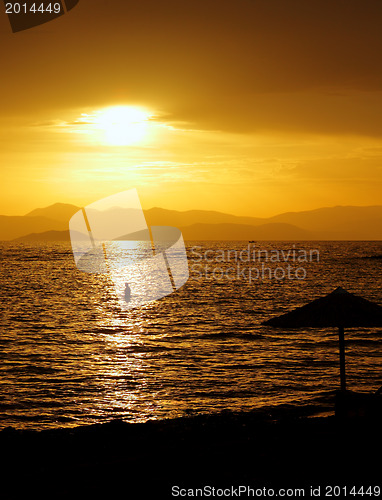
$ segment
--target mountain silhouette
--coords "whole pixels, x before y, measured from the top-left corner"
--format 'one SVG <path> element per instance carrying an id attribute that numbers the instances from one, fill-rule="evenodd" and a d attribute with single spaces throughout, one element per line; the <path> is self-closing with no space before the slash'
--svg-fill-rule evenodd
<path id="1" fill-rule="evenodd" d="M 181 229 L 185 240 L 361 240 L 382 240 L 382 206 L 336 206 L 298 212 L 288 212 L 265 218 L 240 216 L 214 211 L 195 210 L 183 211 L 170 210 L 156 207 L 144 211 L 148 226 L 171 226 Z M 33 210 L 24 216 L 0 216 L 0 240 L 37 241 L 69 241 L 68 222 L 74 213 L 78 211 L 79 207 L 69 204 L 57 203 L 50 206 Z M 128 219 L 132 210 L 114 207 L 108 210 L 108 216 Z"/>
<path id="2" fill-rule="evenodd" d="M 294 212 L 288 212 L 268 218 L 269 222 L 289 223 L 310 231 L 324 231 L 345 232 L 354 230 L 373 231 L 382 225 L 382 206 L 366 206 L 362 207 L 348 206 L 338 206 L 334 207 L 326 207 L 308 211 Z"/>
<path id="3" fill-rule="evenodd" d="M 0 216 L 0 240 L 12 240 L 31 233 L 39 233 L 52 230 L 61 231 L 66 230 L 68 226 L 67 222 L 54 220 L 45 217 L 37 216 Z"/>
<path id="4" fill-rule="evenodd" d="M 74 205 L 61 203 L 57 203 L 45 208 L 38 208 L 33 210 L 26 215 L 27 217 L 36 216 L 44 217 L 55 220 L 60 221 L 68 222 L 69 220 L 80 208 Z"/>
<path id="5" fill-rule="evenodd" d="M 205 224 L 220 224 L 224 223 L 229 224 L 234 224 L 257 225 L 267 222 L 267 219 L 252 217 L 237 216 L 215 211 L 194 210 L 184 211 L 169 210 L 155 207 L 144 211 L 147 223 L 151 226 L 156 225 L 167 225 L 177 227 L 187 226 L 200 223 Z"/>

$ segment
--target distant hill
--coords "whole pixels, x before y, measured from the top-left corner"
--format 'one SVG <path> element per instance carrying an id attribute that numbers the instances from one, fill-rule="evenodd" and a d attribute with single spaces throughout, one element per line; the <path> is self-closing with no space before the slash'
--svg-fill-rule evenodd
<path id="1" fill-rule="evenodd" d="M 68 230 L 64 231 L 48 231 L 40 233 L 32 233 L 15 239 L 12 241 L 19 242 L 66 242 L 70 242 L 70 235 Z"/>
<path id="2" fill-rule="evenodd" d="M 40 208 L 33 210 L 26 215 L 27 217 L 36 216 L 44 217 L 58 221 L 68 222 L 73 215 L 81 208 L 70 204 L 57 203 L 46 208 Z"/>
<path id="3" fill-rule="evenodd" d="M 156 207 L 144 211 L 148 226 L 164 225 L 180 228 L 186 240 L 352 240 L 382 240 L 382 206 L 357 207 L 353 206 L 338 206 L 298 212 L 288 212 L 267 218 L 237 216 L 220 212 L 199 210 L 181 211 L 169 210 Z M 57 203 L 48 207 L 35 209 L 24 216 L 0 216 L 0 240 L 41 241 L 68 241 L 68 223 L 73 214 L 78 211 L 79 207 L 68 204 Z M 114 206 L 108 213 L 116 220 L 128 220 L 131 215 L 131 209 L 123 209 Z"/>
<path id="4" fill-rule="evenodd" d="M 20 242 L 70 242 L 70 234 L 68 229 L 63 231 L 48 231 L 40 233 L 33 233 L 17 238 L 11 241 Z M 73 232 L 76 234 L 77 240 L 88 240 L 88 235 L 85 235 L 78 232 Z"/>
<path id="5" fill-rule="evenodd" d="M 326 207 L 308 211 L 296 212 L 288 212 L 268 218 L 269 222 L 289 223 L 310 231 L 316 231 L 337 232 L 341 233 L 354 231 L 356 233 L 362 232 L 372 234 L 376 230 L 378 235 L 378 227 L 382 228 L 382 206 L 367 206 L 363 207 L 347 206 L 338 206 L 334 207 Z"/>
<path id="6" fill-rule="evenodd" d="M 28 234 L 34 232 L 39 233 L 52 230 L 58 230 L 58 231 L 67 229 L 67 223 L 65 222 L 52 220 L 45 217 L 13 216 L 0 216 L 0 240 L 11 240 Z"/>
<path id="7" fill-rule="evenodd" d="M 255 226 L 270 224 L 287 224 L 308 232 L 313 239 L 356 240 L 382 240 L 382 206 L 359 207 L 351 206 L 340 206 L 336 207 L 326 207 L 308 211 L 284 213 L 268 218 L 244 217 L 209 211 L 189 211 L 183 212 L 154 208 L 144 212 L 149 225 L 171 225 L 179 228 L 199 224 L 235 224 Z M 280 230 L 284 227 L 279 225 Z"/>
<path id="8" fill-rule="evenodd" d="M 257 225 L 267 222 L 267 219 L 252 217 L 237 216 L 220 212 L 199 210 L 181 211 L 169 210 L 155 207 L 144 211 L 146 220 L 150 226 L 157 225 L 166 225 L 173 226 L 178 228 L 200 223 L 203 224 L 220 224 L 224 223 L 229 224 L 234 224 Z"/>
<path id="9" fill-rule="evenodd" d="M 258 226 L 243 225 L 237 224 L 195 224 L 181 228 L 184 239 L 189 241 L 208 240 L 249 240 L 253 239 L 258 240 L 307 240 L 314 239 L 314 234 L 300 229 L 292 225 L 275 223 Z M 13 240 L 19 242 L 39 242 L 70 241 L 69 231 L 48 231 L 41 233 L 32 233 Z M 119 239 L 131 239 L 128 237 Z"/>

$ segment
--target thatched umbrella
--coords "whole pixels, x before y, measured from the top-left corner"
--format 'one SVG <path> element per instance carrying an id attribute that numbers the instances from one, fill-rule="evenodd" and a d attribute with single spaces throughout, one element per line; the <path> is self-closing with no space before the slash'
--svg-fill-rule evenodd
<path id="1" fill-rule="evenodd" d="M 339 332 L 340 366 L 341 390 L 346 391 L 345 361 L 344 328 L 365 327 L 382 327 L 382 307 L 361 297 L 354 295 L 340 287 L 329 294 L 283 315 L 269 319 L 261 324 L 275 327 L 294 328 L 315 327 L 313 328 L 337 327 Z"/>

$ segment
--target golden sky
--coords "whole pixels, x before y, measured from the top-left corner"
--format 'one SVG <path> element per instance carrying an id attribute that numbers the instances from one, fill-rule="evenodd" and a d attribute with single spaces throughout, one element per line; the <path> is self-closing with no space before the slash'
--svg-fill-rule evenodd
<path id="1" fill-rule="evenodd" d="M 375 0 L 143 0 L 81 0 L 77 7 L 62 17 L 40 27 L 12 34 L 6 14 L 0 14 L 1 75 L 0 114 L 0 214 L 23 214 L 32 209 L 59 202 L 83 205 L 126 189 L 137 188 L 144 207 L 159 206 L 176 210 L 209 209 L 244 215 L 267 216 L 282 212 L 337 205 L 372 205 L 381 203 L 382 159 L 382 2 Z"/>

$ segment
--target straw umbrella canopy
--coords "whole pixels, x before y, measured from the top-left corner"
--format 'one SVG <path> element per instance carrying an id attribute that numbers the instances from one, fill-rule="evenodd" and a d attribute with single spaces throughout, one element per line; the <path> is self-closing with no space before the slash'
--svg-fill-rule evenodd
<path id="1" fill-rule="evenodd" d="M 314 327 L 315 328 L 334 327 L 338 328 L 339 337 L 341 390 L 346 391 L 345 359 L 344 328 L 365 327 L 382 327 L 382 307 L 377 304 L 348 292 L 339 286 L 336 290 L 325 296 L 317 299 L 303 306 L 280 316 L 272 318 L 262 323 L 263 325 L 267 325 L 275 327 L 294 328 Z"/>

